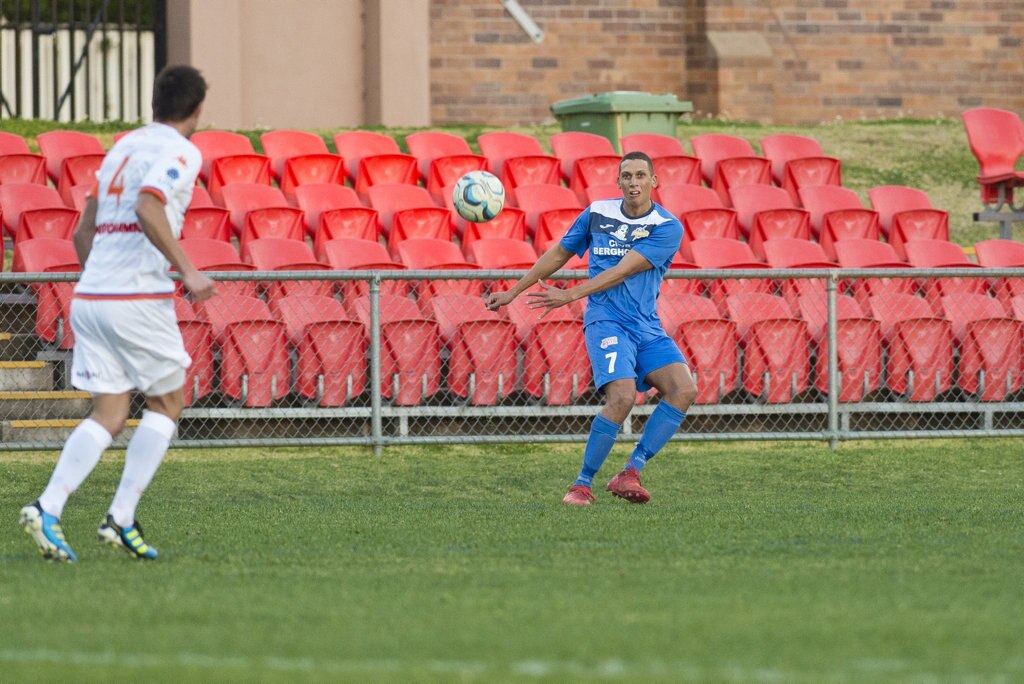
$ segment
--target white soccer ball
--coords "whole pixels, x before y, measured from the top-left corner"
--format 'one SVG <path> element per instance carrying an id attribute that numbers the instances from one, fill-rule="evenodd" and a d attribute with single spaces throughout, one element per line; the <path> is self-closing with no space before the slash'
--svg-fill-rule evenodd
<path id="1" fill-rule="evenodd" d="M 480 223 L 492 220 L 501 212 L 505 199 L 505 189 L 497 177 L 487 171 L 474 171 L 464 175 L 455 186 L 453 192 L 453 199 L 454 207 L 461 217 L 471 222 Z"/>

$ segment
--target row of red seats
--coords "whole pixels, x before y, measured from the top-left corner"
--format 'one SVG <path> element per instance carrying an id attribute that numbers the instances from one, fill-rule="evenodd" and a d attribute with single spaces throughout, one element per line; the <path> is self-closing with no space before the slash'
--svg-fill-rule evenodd
<path id="1" fill-rule="evenodd" d="M 903 293 L 887 293 L 870 296 L 864 306 L 851 296 L 838 296 L 837 352 L 840 381 L 839 401 L 855 402 L 884 387 L 912 401 L 930 401 L 953 388 L 954 377 L 959 388 L 982 401 L 1002 401 L 1024 386 L 1024 295 L 1013 299 L 1009 311 L 993 298 L 971 293 L 944 295 L 935 309 L 924 299 Z M 828 350 L 825 301 L 822 295 L 800 295 L 791 307 L 784 298 L 762 293 L 728 295 L 724 314 L 711 300 L 693 295 L 667 295 L 659 299 L 659 314 L 665 327 L 679 344 L 698 376 L 698 403 L 715 403 L 740 388 L 771 403 L 788 402 L 812 387 L 828 392 Z"/>

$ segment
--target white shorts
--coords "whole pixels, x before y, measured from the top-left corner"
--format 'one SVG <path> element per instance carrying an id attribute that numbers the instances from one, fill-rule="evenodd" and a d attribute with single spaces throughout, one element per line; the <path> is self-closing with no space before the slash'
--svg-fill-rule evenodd
<path id="1" fill-rule="evenodd" d="M 71 380 L 75 387 L 94 394 L 118 394 L 137 389 L 145 393 L 156 384 L 175 374 L 183 376 L 182 371 L 190 366 L 192 361 L 185 349 L 179 329 L 172 299 L 114 299 L 108 300 L 75 298 L 72 302 L 70 319 L 75 338 Z M 160 386 L 162 394 L 181 388 Z"/>

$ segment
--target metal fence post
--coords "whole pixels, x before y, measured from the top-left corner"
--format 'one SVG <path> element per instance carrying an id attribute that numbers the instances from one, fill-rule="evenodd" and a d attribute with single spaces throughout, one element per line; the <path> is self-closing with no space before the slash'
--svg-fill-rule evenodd
<path id="1" fill-rule="evenodd" d="M 838 284 L 838 271 L 831 271 L 827 278 L 827 329 L 828 351 L 828 420 L 829 444 L 831 450 L 837 449 L 839 440 L 839 425 L 838 406 L 841 387 L 838 366 L 837 323 L 838 300 L 837 296 Z"/>
<path id="2" fill-rule="evenodd" d="M 381 378 L 381 309 L 380 305 L 381 283 L 381 278 L 379 274 L 374 274 L 369 284 L 370 306 L 370 361 L 372 442 L 375 456 L 380 456 L 382 452 L 382 415 Z"/>

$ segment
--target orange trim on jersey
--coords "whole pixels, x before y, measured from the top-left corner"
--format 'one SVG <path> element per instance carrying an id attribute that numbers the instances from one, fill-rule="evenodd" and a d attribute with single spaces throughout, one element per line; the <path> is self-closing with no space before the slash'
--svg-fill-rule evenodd
<path id="1" fill-rule="evenodd" d="M 167 200 L 163 192 L 156 188 L 147 186 L 140 189 L 139 193 L 149 193 L 157 197 L 163 204 L 167 205 Z"/>
<path id="2" fill-rule="evenodd" d="M 87 300 L 130 300 L 153 299 L 172 299 L 175 293 L 171 292 L 169 293 L 129 294 L 98 294 L 74 293 L 72 298 Z"/>

